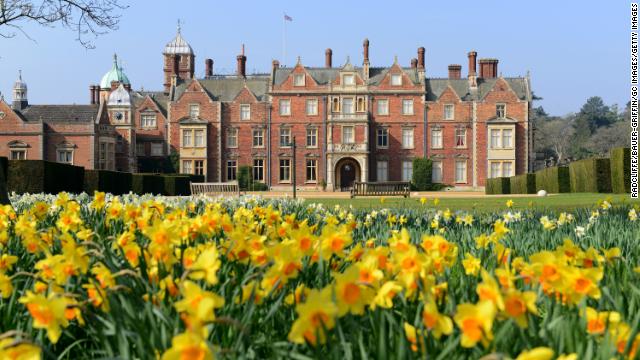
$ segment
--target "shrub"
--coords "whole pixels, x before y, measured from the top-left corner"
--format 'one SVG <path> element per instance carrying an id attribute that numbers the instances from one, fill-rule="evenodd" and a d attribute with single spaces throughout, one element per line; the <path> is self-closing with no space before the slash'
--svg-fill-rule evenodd
<path id="1" fill-rule="evenodd" d="M 510 179 L 507 177 L 500 177 L 498 178 L 493 178 L 487 179 L 485 189 L 486 194 L 510 194 Z"/>
<path id="2" fill-rule="evenodd" d="M 164 193 L 164 180 L 162 176 L 157 174 L 149 174 L 139 173 L 137 174 L 132 174 L 131 191 L 136 194 L 142 195 L 143 194 L 157 194 L 159 195 Z"/>
<path id="3" fill-rule="evenodd" d="M 243 165 L 238 168 L 237 179 L 240 190 L 245 190 L 249 189 L 250 186 L 253 181 L 252 179 L 251 172 L 251 166 L 247 165 Z"/>
<path id="4" fill-rule="evenodd" d="M 571 192 L 588 192 L 611 193 L 611 171 L 609 159 L 601 158 L 591 158 L 573 162 L 569 165 L 570 175 Z"/>
<path id="5" fill-rule="evenodd" d="M 164 184 L 164 194 L 171 196 L 185 196 L 190 195 L 190 180 L 189 176 L 185 175 L 180 175 L 171 174 L 163 176 Z"/>
<path id="6" fill-rule="evenodd" d="M 549 193 L 566 193 L 571 191 L 570 184 L 570 175 L 568 167 L 551 167 L 549 168 L 543 169 L 535 173 L 536 177 L 535 184 L 536 182 L 536 191 L 543 190 L 547 191 Z"/>
<path id="7" fill-rule="evenodd" d="M 414 158 L 412 166 L 413 166 L 412 182 L 415 187 L 415 189 L 420 191 L 431 190 L 432 186 L 432 160 L 427 158 Z"/>
<path id="8" fill-rule="evenodd" d="M 5 205 L 11 203 L 8 196 L 7 183 L 8 161 L 7 157 L 0 157 L 0 204 Z"/>
<path id="9" fill-rule="evenodd" d="M 96 191 L 111 193 L 115 195 L 119 195 L 129 193 L 131 190 L 131 174 L 129 173 L 119 172 L 107 170 L 85 170 L 84 189 L 88 194 L 92 194 Z"/>
<path id="10" fill-rule="evenodd" d="M 613 193 L 630 193 L 631 188 L 630 183 L 630 148 L 613 148 L 610 153 L 611 179 L 611 185 Z"/>
<path id="11" fill-rule="evenodd" d="M 19 194 L 28 193 L 48 193 L 55 194 L 60 192 L 79 193 L 83 191 L 84 185 L 84 168 L 67 164 L 38 160 L 9 160 L 7 176 L 7 186 L 9 191 L 14 191 Z"/>
<path id="12" fill-rule="evenodd" d="M 510 192 L 513 194 L 531 194 L 536 193 L 536 174 L 531 173 L 524 174 L 510 177 Z"/>

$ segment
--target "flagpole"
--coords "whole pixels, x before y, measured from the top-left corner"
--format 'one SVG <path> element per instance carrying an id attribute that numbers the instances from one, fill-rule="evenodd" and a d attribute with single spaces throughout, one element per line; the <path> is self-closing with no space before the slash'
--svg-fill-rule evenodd
<path id="1" fill-rule="evenodd" d="M 287 14 L 283 13 L 283 65 L 286 66 L 286 15 Z"/>

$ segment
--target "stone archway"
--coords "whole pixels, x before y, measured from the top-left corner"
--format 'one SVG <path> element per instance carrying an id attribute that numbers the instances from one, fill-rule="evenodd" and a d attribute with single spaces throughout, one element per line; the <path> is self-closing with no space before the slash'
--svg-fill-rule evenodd
<path id="1" fill-rule="evenodd" d="M 335 175 L 335 188 L 341 191 L 348 191 L 353 185 L 353 181 L 361 181 L 361 170 L 359 162 L 353 158 L 347 157 L 339 160 L 336 164 L 334 173 Z"/>

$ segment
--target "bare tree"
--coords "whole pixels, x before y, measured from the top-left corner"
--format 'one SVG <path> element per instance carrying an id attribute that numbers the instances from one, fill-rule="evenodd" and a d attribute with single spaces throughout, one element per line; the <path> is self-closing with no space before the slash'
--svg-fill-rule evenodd
<path id="1" fill-rule="evenodd" d="M 630 147 L 630 127 L 628 122 L 622 121 L 617 121 L 609 126 L 599 127 L 592 136 L 587 147 L 592 152 L 597 155 L 606 157 L 612 148 L 621 147 Z"/>
<path id="2" fill-rule="evenodd" d="M 569 119 L 558 118 L 558 119 L 541 122 L 537 125 L 536 134 L 536 142 L 538 147 L 551 149 L 556 158 L 556 163 L 562 163 L 568 155 L 575 130 L 573 124 L 573 116 L 570 116 Z"/>
<path id="3" fill-rule="evenodd" d="M 31 38 L 23 28 L 26 23 L 33 22 L 43 26 L 52 26 L 59 24 L 77 33 L 77 39 L 85 48 L 94 48 L 91 40 L 87 38 L 87 34 L 97 36 L 116 29 L 120 19 L 120 11 L 128 7 L 121 4 L 121 0 L 12 0 L 0 0 L 0 37 L 9 38 L 16 36 L 18 31 L 31 40 Z"/>

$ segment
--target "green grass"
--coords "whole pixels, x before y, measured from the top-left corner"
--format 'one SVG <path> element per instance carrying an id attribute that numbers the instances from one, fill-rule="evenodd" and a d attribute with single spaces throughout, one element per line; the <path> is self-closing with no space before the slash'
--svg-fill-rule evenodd
<path id="1" fill-rule="evenodd" d="M 513 199 L 515 210 L 523 210 L 532 208 L 540 210 L 559 211 L 570 211 L 579 208 L 594 208 L 600 200 L 607 200 L 614 204 L 627 203 L 640 205 L 640 200 L 630 199 L 629 194 L 578 193 L 580 194 L 560 194 L 543 197 L 519 196 L 519 195 L 495 197 L 491 196 L 479 198 L 439 198 L 439 203 L 435 208 L 457 210 L 465 210 L 492 211 L 506 209 L 506 200 Z M 419 196 L 407 199 L 395 197 L 385 198 L 383 204 L 380 197 L 371 197 L 351 199 L 342 199 L 308 198 L 305 203 L 320 203 L 327 207 L 332 207 L 336 205 L 345 206 L 352 206 L 358 209 L 393 208 L 397 209 L 402 208 L 418 209 L 427 207 L 434 208 L 434 198 L 427 196 L 428 201 L 426 205 L 421 205 Z"/>

